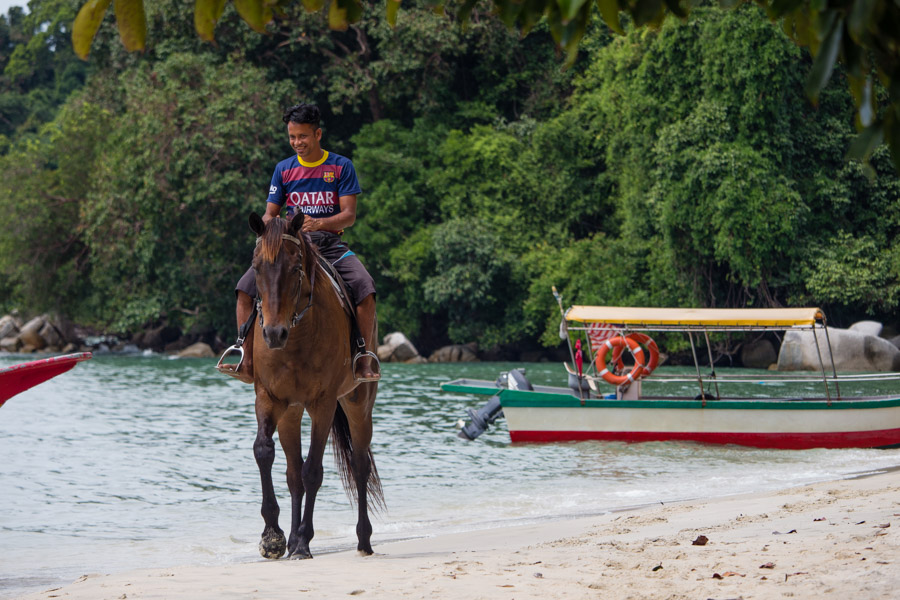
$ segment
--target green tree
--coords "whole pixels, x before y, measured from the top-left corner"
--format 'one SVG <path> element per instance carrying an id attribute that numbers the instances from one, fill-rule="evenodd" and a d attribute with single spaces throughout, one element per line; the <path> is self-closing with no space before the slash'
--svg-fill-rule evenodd
<path id="1" fill-rule="evenodd" d="M 891 147 L 896 165 L 900 165 L 900 100 L 895 89 L 900 72 L 900 6 L 889 0 L 844 0 L 840 2 L 756 0 L 772 20 L 781 20 L 784 31 L 797 43 L 810 49 L 815 59 L 807 78 L 806 93 L 814 102 L 829 80 L 839 57 L 845 64 L 857 111 L 857 124 L 865 130 L 850 150 L 855 157 L 867 157 L 885 138 Z M 514 0 L 493 0 L 493 12 L 508 26 L 525 34 L 545 20 L 556 43 L 567 52 L 569 64 L 574 62 L 580 45 L 592 21 L 594 3 L 587 0 L 537 0 L 525 3 Z M 597 0 L 597 8 L 603 20 L 614 31 L 624 33 L 620 16 L 623 12 L 637 26 L 659 27 L 670 14 L 686 20 L 693 7 L 691 3 L 676 0 L 632 2 L 628 0 Z M 143 0 L 119 0 L 116 4 L 117 25 L 124 46 L 129 50 L 143 50 L 146 30 Z M 111 0 L 87 0 L 79 13 L 73 32 L 77 53 L 85 58 Z M 263 33 L 273 19 L 293 4 L 290 0 L 235 0 L 235 6 L 242 17 L 253 29 Z M 363 0 L 331 0 L 327 9 L 329 28 L 344 30 L 362 19 L 369 4 Z M 198 0 L 194 10 L 197 33 L 205 39 L 212 40 L 216 24 L 224 12 L 225 0 Z M 468 23 L 479 0 L 463 0 L 455 10 L 461 22 Z M 385 18 L 391 26 L 396 26 L 400 0 L 386 0 Z M 889 100 L 882 105 L 875 98 L 874 81 L 876 77 L 885 83 Z M 326 2 L 304 0 L 303 5 L 310 12 L 322 12 Z M 734 7 L 742 3 L 738 0 L 722 0 L 723 6 Z M 445 10 L 443 2 L 434 2 L 437 11 Z"/>
<path id="2" fill-rule="evenodd" d="M 99 149 L 105 140 L 112 116 L 108 111 L 90 102 L 81 94 L 69 100 L 52 122 L 43 125 L 38 136 L 18 140 L 6 155 L 0 157 L 0 208 L 6 216 L 7 227 L 0 230 L 0 295 L 6 308 L 25 307 L 34 311 L 51 311 L 91 321 L 97 317 L 81 311 L 80 300 L 90 293 L 88 248 L 85 243 L 80 212 L 91 189 L 91 180 L 100 158 Z"/>
<path id="3" fill-rule="evenodd" d="M 172 323 L 213 325 L 224 331 L 232 327 L 233 284 L 249 264 L 251 235 L 245 221 L 251 209 L 260 211 L 272 166 L 284 152 L 283 132 L 275 117 L 294 91 L 289 83 L 266 83 L 262 72 L 236 61 L 212 66 L 200 57 L 174 54 L 159 64 L 135 69 L 122 81 L 124 105 L 111 130 L 85 209 L 85 238 L 91 251 L 93 284 L 96 290 L 91 302 L 116 320 L 110 325 L 119 330 L 131 330 L 166 314 Z"/>

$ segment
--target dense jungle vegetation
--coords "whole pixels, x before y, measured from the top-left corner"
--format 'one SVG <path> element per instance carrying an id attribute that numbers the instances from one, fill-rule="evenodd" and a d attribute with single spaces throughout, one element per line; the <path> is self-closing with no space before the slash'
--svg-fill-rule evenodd
<path id="1" fill-rule="evenodd" d="M 146 53 L 129 55 L 118 42 L 112 16 L 106 17 L 85 63 L 74 55 L 69 34 L 80 0 L 30 0 L 28 14 L 14 8 L 0 20 L 0 206 L 6 221 L 0 232 L 0 310 L 54 311 L 109 332 L 128 333 L 163 320 L 186 330 L 216 329 L 225 339 L 234 336 L 233 285 L 248 264 L 254 241 L 246 215 L 263 210 L 274 163 L 292 153 L 280 117 L 283 108 L 300 100 L 318 103 L 325 115 L 323 147 L 353 158 L 363 187 L 357 224 L 344 235 L 377 279 L 381 332 L 405 331 L 424 351 L 450 341 L 497 345 L 557 343 L 558 312 L 549 287 L 555 283 L 568 303 L 719 307 L 820 305 L 839 326 L 864 316 L 892 321 L 900 298 L 900 182 L 886 147 L 875 150 L 868 167 L 844 157 L 854 135 L 854 105 L 840 71 L 812 106 L 803 91 L 812 60 L 754 5 L 726 11 L 710 5 L 694 8 L 687 22 L 669 18 L 659 30 L 631 29 L 618 36 L 599 23 L 588 29 L 571 68 L 542 24 L 520 39 L 478 5 L 467 28 L 460 28 L 451 9 L 439 15 L 423 4 L 404 5 L 392 30 L 385 21 L 383 3 L 371 3 L 360 22 L 343 32 L 328 30 L 325 15 L 293 8 L 262 36 L 249 29 L 228 4 L 213 45 L 198 38 L 184 0 L 149 2 Z"/>

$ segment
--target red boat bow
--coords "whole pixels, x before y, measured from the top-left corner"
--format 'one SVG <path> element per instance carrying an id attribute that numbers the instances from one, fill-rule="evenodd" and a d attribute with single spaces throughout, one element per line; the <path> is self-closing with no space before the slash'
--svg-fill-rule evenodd
<path id="1" fill-rule="evenodd" d="M 92 352 L 82 352 L 33 361 L 0 368 L 0 407 L 7 400 L 13 396 L 73 368 L 76 363 L 92 358 Z"/>

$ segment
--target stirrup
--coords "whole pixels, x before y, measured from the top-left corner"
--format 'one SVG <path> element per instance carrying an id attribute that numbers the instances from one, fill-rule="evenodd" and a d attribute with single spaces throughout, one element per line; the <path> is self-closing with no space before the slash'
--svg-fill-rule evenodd
<path id="1" fill-rule="evenodd" d="M 228 375 L 245 383 L 252 383 L 252 381 L 247 381 L 248 376 L 239 372 L 244 360 L 244 350 L 242 346 L 243 339 L 239 339 L 237 344 L 235 344 L 226 349 L 220 358 L 215 368 L 221 373 Z M 227 357 L 234 352 L 239 352 L 239 359 L 236 365 L 229 364 L 223 363 Z"/>
<path id="2" fill-rule="evenodd" d="M 352 364 L 352 371 L 354 379 L 357 383 L 374 382 L 379 381 L 381 377 L 380 361 L 374 353 L 370 351 L 359 352 L 354 356 Z M 370 377 L 358 377 L 356 370 L 358 360 L 364 357 L 369 357 L 374 361 L 373 370 L 377 375 Z"/>

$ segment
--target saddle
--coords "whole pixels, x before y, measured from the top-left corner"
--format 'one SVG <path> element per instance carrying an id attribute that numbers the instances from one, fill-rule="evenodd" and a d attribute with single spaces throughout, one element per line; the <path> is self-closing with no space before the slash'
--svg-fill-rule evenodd
<path id="1" fill-rule="evenodd" d="M 375 354 L 366 350 L 365 339 L 362 335 L 351 295 L 343 279 L 331 263 L 321 255 L 316 255 L 316 259 L 332 286 L 338 298 L 342 308 L 350 321 L 351 352 L 353 356 L 351 368 L 355 382 L 360 383 L 378 381 L 380 377 L 380 362 Z M 259 311 L 259 298 L 257 298 L 250 315 L 246 322 L 241 325 L 236 343 L 225 350 L 216 367 L 219 371 L 235 377 L 244 359 L 243 343 L 250 331 Z M 373 368 L 377 375 L 373 377 L 357 377 L 356 368 L 359 359 L 369 356 L 374 361 Z M 223 367 L 223 361 L 234 352 L 240 353 L 237 365 L 233 370 Z M 314 286 L 315 277 L 313 273 L 311 280 Z"/>
<path id="2" fill-rule="evenodd" d="M 351 367 L 356 381 L 361 382 L 378 381 L 380 377 L 368 378 L 360 378 L 356 376 L 356 364 L 359 359 L 367 356 L 373 359 L 375 371 L 380 374 L 380 362 L 375 354 L 366 350 L 365 340 L 362 334 L 352 300 L 350 292 L 343 279 L 335 268 L 333 264 L 319 254 L 317 261 L 327 276 L 339 299 L 346 315 L 349 317 L 351 326 L 351 350 L 354 356 Z"/>

